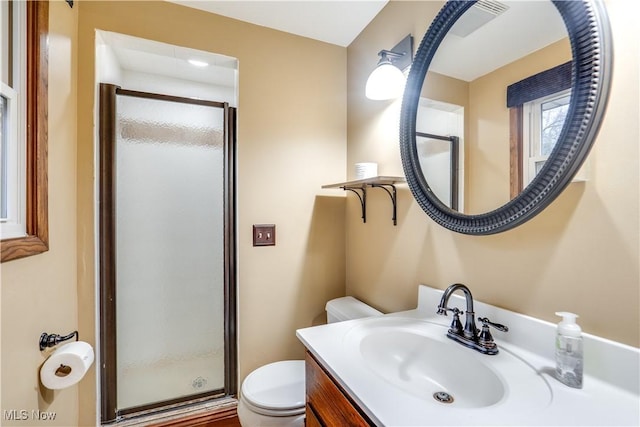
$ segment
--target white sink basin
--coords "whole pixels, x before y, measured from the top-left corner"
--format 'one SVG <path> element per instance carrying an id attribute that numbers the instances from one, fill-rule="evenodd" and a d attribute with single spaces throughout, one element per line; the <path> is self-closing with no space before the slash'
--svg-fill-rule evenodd
<path id="1" fill-rule="evenodd" d="M 485 355 L 456 343 L 446 337 L 447 327 L 421 320 L 391 317 L 367 319 L 359 323 L 345 335 L 344 341 L 347 352 L 354 358 L 354 362 L 362 364 L 398 390 L 442 408 L 471 410 L 501 405 L 517 408 L 535 410 L 548 405 L 552 398 L 551 389 L 543 377 L 528 364 L 505 349 L 501 349 L 498 355 Z"/>
<path id="2" fill-rule="evenodd" d="M 297 335 L 309 351 L 327 370 L 358 407 L 377 426 L 411 427 L 420 426 L 567 426 L 640 425 L 640 349 L 584 333 L 585 376 L 583 389 L 570 388 L 555 379 L 553 347 L 557 325 L 476 301 L 475 312 L 511 327 L 509 333 L 495 332 L 500 354 L 489 356 L 465 347 L 445 337 L 451 317 L 436 316 L 436 309 L 443 295 L 443 291 L 420 285 L 416 310 L 299 329 Z M 452 403 L 440 402 L 432 396 L 441 391 L 453 397 Z M 459 307 L 465 307 L 463 296 L 451 295 Z"/>

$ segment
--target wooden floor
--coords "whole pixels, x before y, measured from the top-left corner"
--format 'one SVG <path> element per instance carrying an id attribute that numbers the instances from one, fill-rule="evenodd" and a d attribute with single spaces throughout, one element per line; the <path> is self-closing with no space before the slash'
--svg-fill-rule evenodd
<path id="1" fill-rule="evenodd" d="M 220 411 L 213 413 L 196 415 L 183 418 L 150 425 L 149 427 L 240 427 L 240 423 L 237 415 L 237 411 L 235 407 Z"/>

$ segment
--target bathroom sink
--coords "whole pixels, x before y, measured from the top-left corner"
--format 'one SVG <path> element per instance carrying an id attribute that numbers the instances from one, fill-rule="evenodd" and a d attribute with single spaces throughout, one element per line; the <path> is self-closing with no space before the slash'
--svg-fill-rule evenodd
<path id="1" fill-rule="evenodd" d="M 638 372 L 640 353 L 639 349 L 583 333 L 589 357 L 585 366 L 585 381 L 582 389 L 567 387 L 555 378 L 553 348 L 556 325 L 476 301 L 472 312 L 510 327 L 508 332 L 491 329 L 499 351 L 496 355 L 483 354 L 447 337 L 451 315 L 446 317 L 436 314 L 445 293 L 441 290 L 420 285 L 417 309 L 301 329 L 295 332 L 309 352 L 361 414 L 369 418 L 371 425 L 404 427 L 427 426 L 561 426 L 639 425 L 639 391 Z M 451 295 L 451 307 L 459 307 L 467 301 L 460 295 Z"/>
<path id="2" fill-rule="evenodd" d="M 436 398 L 444 403 L 454 403 L 459 407 L 482 407 L 496 404 L 504 397 L 505 387 L 499 376 L 485 364 L 473 357 L 470 350 L 458 349 L 431 337 L 407 331 L 384 331 L 370 334 L 363 338 L 360 344 L 361 355 L 371 369 L 386 380 L 410 393 L 430 400 L 434 394 L 439 393 Z"/>
<path id="3" fill-rule="evenodd" d="M 497 355 L 484 355 L 463 346 L 447 338 L 445 326 L 421 320 L 390 317 L 363 320 L 345 335 L 344 342 L 348 354 L 379 377 L 402 392 L 440 408 L 477 409 L 499 405 L 506 405 L 515 409 L 538 409 L 549 404 L 552 398 L 550 386 L 540 374 L 524 361 L 503 348 Z"/>

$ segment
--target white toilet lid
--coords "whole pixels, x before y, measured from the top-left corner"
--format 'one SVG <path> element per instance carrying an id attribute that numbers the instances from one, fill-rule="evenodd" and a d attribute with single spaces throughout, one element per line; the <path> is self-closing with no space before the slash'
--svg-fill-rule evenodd
<path id="1" fill-rule="evenodd" d="M 286 411 L 305 407 L 305 368 L 303 360 L 290 360 L 288 361 L 281 361 L 262 366 L 251 373 L 246 377 L 242 385 L 242 395 L 248 403 L 255 407 L 278 411 Z"/>

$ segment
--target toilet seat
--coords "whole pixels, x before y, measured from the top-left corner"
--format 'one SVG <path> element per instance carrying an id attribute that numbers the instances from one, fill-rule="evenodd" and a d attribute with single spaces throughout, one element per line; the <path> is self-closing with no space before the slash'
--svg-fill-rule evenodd
<path id="1" fill-rule="evenodd" d="M 269 416 L 291 416 L 305 413 L 305 369 L 303 360 L 289 360 L 276 362 L 260 367 L 247 376 L 242 384 L 241 397 L 249 408 L 256 413 Z"/>

